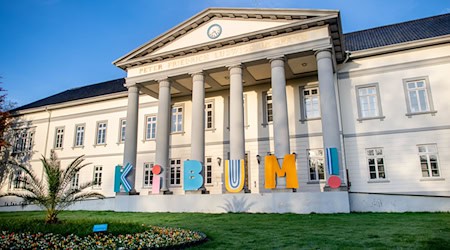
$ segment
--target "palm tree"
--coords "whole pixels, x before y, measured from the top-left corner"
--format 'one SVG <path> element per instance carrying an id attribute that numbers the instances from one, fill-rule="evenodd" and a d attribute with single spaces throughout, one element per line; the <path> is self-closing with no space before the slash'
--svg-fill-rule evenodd
<path id="1" fill-rule="evenodd" d="M 40 180 L 36 175 L 32 169 L 21 165 L 17 165 L 18 169 L 24 172 L 25 177 L 18 180 L 22 185 L 22 190 L 8 192 L 0 195 L 0 197 L 9 196 L 15 196 L 23 199 L 23 205 L 34 204 L 46 209 L 47 215 L 45 222 L 49 224 L 53 224 L 58 222 L 57 215 L 68 207 L 76 202 L 92 198 L 104 198 L 103 195 L 97 192 L 83 191 L 85 189 L 97 184 L 93 181 L 87 182 L 82 184 L 78 187 L 73 187 L 71 183 L 79 171 L 91 163 L 83 163 L 84 159 L 84 155 L 78 157 L 73 161 L 64 169 L 62 169 L 55 153 L 52 151 L 49 161 L 43 156 L 41 160 L 45 176 L 44 180 Z"/>

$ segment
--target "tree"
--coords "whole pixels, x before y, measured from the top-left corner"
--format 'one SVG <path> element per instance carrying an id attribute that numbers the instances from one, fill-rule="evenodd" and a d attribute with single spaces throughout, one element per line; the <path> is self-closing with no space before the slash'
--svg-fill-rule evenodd
<path id="1" fill-rule="evenodd" d="M 9 128 L 10 120 L 10 115 L 9 111 L 11 107 L 10 102 L 9 104 L 6 100 L 6 96 L 5 91 L 1 86 L 0 89 L 0 135 L 2 135 L 0 138 L 0 150 L 1 150 L 6 146 L 8 145 L 8 141 L 3 137 L 3 135 L 7 130 Z"/>
<path id="2" fill-rule="evenodd" d="M 11 169 L 9 162 L 11 161 L 11 149 L 10 151 L 11 146 L 11 142 L 13 138 L 13 132 L 10 128 L 14 121 L 9 111 L 13 109 L 14 103 L 6 100 L 6 96 L 5 91 L 1 86 L 0 89 L 0 153 L 2 157 L 0 163 L 0 190 L 6 179 L 6 177 L 10 175 Z"/>
<path id="3" fill-rule="evenodd" d="M 11 196 L 15 196 L 23 199 L 23 203 L 25 206 L 29 204 L 35 204 L 45 209 L 47 213 L 45 221 L 49 224 L 53 224 L 58 222 L 58 214 L 77 201 L 82 201 L 91 198 L 99 198 L 104 199 L 103 195 L 97 192 L 83 191 L 87 188 L 91 187 L 97 183 L 90 181 L 82 184 L 77 187 L 71 185 L 78 172 L 91 163 L 83 163 L 85 156 L 79 156 L 74 160 L 63 170 L 53 150 L 49 159 L 42 157 L 41 161 L 43 166 L 44 176 L 45 180 L 40 180 L 31 168 L 21 165 L 16 166 L 24 172 L 24 177 L 17 180 L 22 184 L 22 190 L 8 192 L 0 195 L 0 197 Z"/>

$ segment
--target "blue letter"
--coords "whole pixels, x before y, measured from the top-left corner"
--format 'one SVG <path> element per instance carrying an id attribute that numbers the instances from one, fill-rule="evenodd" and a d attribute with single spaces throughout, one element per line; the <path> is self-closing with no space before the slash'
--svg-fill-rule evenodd
<path id="1" fill-rule="evenodd" d="M 203 182 L 203 178 L 201 174 L 202 168 L 203 168 L 201 162 L 194 160 L 187 160 L 189 161 L 184 161 L 184 190 L 197 190 L 201 187 L 202 187 Z"/>

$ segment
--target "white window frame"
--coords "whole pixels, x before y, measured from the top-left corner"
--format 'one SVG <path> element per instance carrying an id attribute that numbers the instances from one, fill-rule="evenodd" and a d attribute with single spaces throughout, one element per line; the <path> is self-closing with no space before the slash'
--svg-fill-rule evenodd
<path id="1" fill-rule="evenodd" d="M 320 96 L 319 87 L 315 85 L 311 86 L 300 86 L 299 88 L 300 102 L 300 121 L 303 122 L 310 120 L 317 120 L 321 119 L 321 115 Z M 309 106 L 309 105 L 306 104 L 307 100 L 313 99 L 317 97 L 317 110 L 318 114 L 315 116 L 308 116 L 308 112 L 307 110 Z M 315 89 L 316 93 L 314 94 L 308 94 L 308 97 L 305 96 L 305 91 L 313 92 Z"/>
<path id="2" fill-rule="evenodd" d="M 306 150 L 308 171 L 308 177 L 309 183 L 318 183 L 326 180 L 325 161 L 324 151 L 321 147 L 316 149 L 308 149 Z M 320 172 L 319 166 L 320 162 L 322 164 L 322 168 Z M 315 179 L 312 178 L 311 174 L 314 174 Z M 313 156 L 312 152 L 316 152 Z M 321 175 L 322 173 L 322 177 L 321 179 Z"/>
<path id="3" fill-rule="evenodd" d="M 126 136 L 126 118 L 121 118 L 119 121 L 119 141 L 118 143 L 120 144 L 125 142 Z"/>
<path id="4" fill-rule="evenodd" d="M 107 135 L 107 121 L 99 121 L 98 123 L 97 121 L 96 132 L 95 145 L 106 145 Z M 102 133 L 103 135 L 103 137 L 99 137 L 101 136 Z M 101 127 L 101 125 L 104 125 L 104 127 Z"/>
<path id="5" fill-rule="evenodd" d="M 71 189 L 78 189 L 80 186 L 79 178 L 80 174 L 78 170 L 74 175 L 72 180 L 71 183 Z"/>
<path id="6" fill-rule="evenodd" d="M 209 157 L 205 157 L 205 171 L 204 175 L 205 179 L 205 185 L 213 185 L 213 157 L 207 156 Z"/>
<path id="7" fill-rule="evenodd" d="M 82 147 L 84 146 L 85 134 L 86 128 L 85 124 L 76 124 L 75 127 L 74 145 L 74 147 Z M 79 136 L 81 133 L 81 142 L 79 145 L 80 139 L 79 141 Z M 79 128 L 82 128 L 82 131 L 79 131 Z"/>
<path id="8" fill-rule="evenodd" d="M 273 105 L 272 92 L 270 89 L 269 91 L 265 91 L 262 93 L 263 107 L 263 125 L 267 125 L 272 123 L 273 121 Z M 269 112 L 270 110 L 271 114 L 270 116 Z M 270 101 L 269 99 L 270 96 Z M 270 103 L 270 108 L 269 106 Z"/>
<path id="9" fill-rule="evenodd" d="M 153 179 L 153 174 L 152 170 L 154 165 L 154 163 L 149 162 L 145 162 L 143 168 L 143 188 L 150 188 L 152 187 Z M 148 179 L 148 183 L 146 183 L 146 179 Z"/>
<path id="10" fill-rule="evenodd" d="M 175 159 L 170 159 L 170 179 L 169 177 L 170 185 L 173 187 L 178 187 L 182 185 L 181 178 L 182 178 L 181 163 L 181 159 L 179 158 L 173 158 Z"/>
<path id="11" fill-rule="evenodd" d="M 22 129 L 17 129 L 14 133 L 14 138 L 13 153 L 19 153 L 28 152 L 32 151 L 33 145 L 34 147 L 34 139 L 35 129 L 33 128 L 24 128 Z"/>
<path id="12" fill-rule="evenodd" d="M 419 144 L 421 145 L 417 145 L 417 148 L 419 157 L 419 161 L 421 172 L 421 176 L 426 179 L 441 178 L 441 175 L 439 159 L 437 144 Z M 434 154 L 435 158 L 436 156 L 435 163 L 437 167 L 434 170 L 432 167 L 432 161 L 431 156 L 433 156 Z M 426 163 L 426 168 L 425 170 L 424 167 L 422 161 L 422 157 L 425 157 Z M 424 176 L 424 170 L 427 171 L 426 172 L 428 176 Z M 433 175 L 433 171 L 437 171 L 437 175 Z M 422 152 L 421 153 L 421 148 L 426 150 Z"/>
<path id="13" fill-rule="evenodd" d="M 171 109 L 171 115 L 170 119 L 171 129 L 171 133 L 183 133 L 184 131 L 184 105 L 173 105 Z M 174 121 L 174 116 L 176 117 L 175 120 L 175 124 Z M 180 119 L 180 114 L 181 116 L 181 122 Z M 180 110 L 181 108 L 181 112 Z M 175 113 L 174 111 L 175 109 Z"/>
<path id="14" fill-rule="evenodd" d="M 25 174 L 23 170 L 19 169 L 18 169 L 14 171 L 13 171 L 11 176 L 9 189 L 10 188 L 12 190 L 21 190 L 27 185 L 21 181 L 25 178 Z"/>
<path id="15" fill-rule="evenodd" d="M 384 148 L 380 147 L 375 147 L 373 148 L 366 148 L 365 151 L 365 157 L 367 166 L 369 182 L 378 182 L 383 181 L 387 182 L 388 181 L 386 168 L 386 159 L 384 155 Z M 370 161 L 373 160 L 373 165 L 374 169 L 372 171 L 371 168 L 372 163 L 371 165 Z M 380 171 L 380 167 L 382 167 L 384 171 Z M 380 158 L 382 161 L 382 163 L 379 162 Z M 374 177 L 371 175 L 374 174 Z"/>
<path id="16" fill-rule="evenodd" d="M 93 172 L 93 179 L 94 185 L 91 187 L 94 189 L 101 189 L 102 179 L 102 173 L 103 167 L 99 165 L 95 166 L 94 165 Z"/>
<path id="17" fill-rule="evenodd" d="M 429 114 L 434 114 L 438 112 L 434 108 L 431 90 L 429 78 L 425 76 L 426 77 L 420 77 L 404 79 L 403 78 L 405 96 L 407 111 L 406 116 L 411 117 L 412 115 Z M 425 95 L 425 99 L 427 107 L 423 111 L 420 106 L 420 102 L 417 98 L 419 98 L 418 94 L 415 99 L 418 100 L 418 106 L 419 110 L 413 110 L 410 93 L 414 91 L 417 95 L 420 91 L 424 91 Z M 423 82 L 425 86 L 423 87 L 409 88 L 409 84 L 414 83 L 418 83 Z"/>
<path id="18" fill-rule="evenodd" d="M 379 84 L 377 83 L 370 83 L 372 84 L 367 84 L 359 85 L 355 86 L 356 100 L 357 98 L 358 119 L 356 120 L 360 121 L 374 119 L 381 119 L 381 120 L 385 118 L 385 116 L 383 116 L 382 108 L 380 95 Z M 373 115 L 365 114 L 364 113 L 362 109 L 362 103 L 361 103 L 363 99 L 367 99 L 367 102 L 369 106 L 373 105 L 372 109 L 373 107 L 377 113 Z M 369 88 L 373 89 L 377 92 L 374 94 L 370 94 L 362 95 L 360 94 L 360 90 L 365 89 L 369 89 Z M 371 96 L 375 98 L 373 99 L 377 102 L 372 104 L 371 104 L 369 100 Z"/>
<path id="19" fill-rule="evenodd" d="M 156 132 L 157 126 L 157 116 L 156 114 L 153 114 L 145 116 L 145 125 L 144 127 L 145 131 L 144 133 L 145 137 L 145 141 L 154 140 L 156 139 L 156 135 L 157 131 Z M 152 136 L 152 131 L 154 131 L 154 136 Z M 151 120 L 149 122 L 149 119 L 153 119 Z M 149 127 L 150 125 L 150 129 Z M 150 130 L 150 134 L 149 132 Z"/>
<path id="20" fill-rule="evenodd" d="M 205 101 L 205 130 L 215 130 L 215 109 L 214 111 L 215 105 L 214 100 L 207 100 L 209 101 Z M 210 116 L 211 120 L 209 123 L 208 118 L 209 117 L 208 112 L 210 112 Z M 208 105 L 212 106 L 208 108 Z M 210 122 L 210 126 L 208 126 L 209 124 Z"/>
<path id="21" fill-rule="evenodd" d="M 65 127 L 61 126 L 63 127 L 56 127 L 55 130 L 55 136 L 54 149 L 63 149 L 64 137 Z"/>

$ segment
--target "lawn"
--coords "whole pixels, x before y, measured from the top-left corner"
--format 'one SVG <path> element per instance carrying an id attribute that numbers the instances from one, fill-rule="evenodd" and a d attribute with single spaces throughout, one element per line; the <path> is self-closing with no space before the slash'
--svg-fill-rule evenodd
<path id="1" fill-rule="evenodd" d="M 119 234 L 142 231 L 142 224 L 169 227 L 177 227 L 204 232 L 209 240 L 205 243 L 194 248 L 199 249 L 334 249 L 357 249 L 366 248 L 389 249 L 393 248 L 422 249 L 450 249 L 450 213 L 364 213 L 342 214 L 312 214 L 308 215 L 286 214 L 213 214 L 185 213 L 137 213 L 97 212 L 74 211 L 61 213 L 59 217 L 64 223 L 57 225 L 46 225 L 42 222 L 45 216 L 43 212 L 28 212 L 0 213 L 0 230 L 6 230 L 18 232 L 48 232 L 64 234 L 74 233 L 85 235 L 90 233 L 94 224 L 108 223 L 110 233 Z"/>

